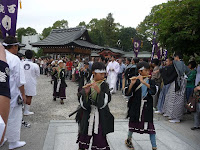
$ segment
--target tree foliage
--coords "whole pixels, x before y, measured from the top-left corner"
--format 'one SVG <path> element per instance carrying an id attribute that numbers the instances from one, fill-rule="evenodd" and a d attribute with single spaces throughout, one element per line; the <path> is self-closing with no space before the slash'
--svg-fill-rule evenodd
<path id="1" fill-rule="evenodd" d="M 187 54 L 194 54 L 194 52 L 200 52 L 200 1 L 198 0 L 173 0 L 153 7 L 150 14 L 146 17 L 144 21 L 139 25 L 137 29 L 141 35 L 150 39 L 152 39 L 153 31 L 154 30 L 158 31 L 157 35 L 157 39 L 162 46 L 167 48 L 171 53 L 175 51 L 179 51 L 184 53 Z"/>
<path id="2" fill-rule="evenodd" d="M 63 19 L 64 20 L 59 20 L 57 21 L 53 24 L 52 29 L 64 29 L 68 28 L 68 21 Z"/>
<path id="3" fill-rule="evenodd" d="M 47 27 L 49 28 L 44 28 L 42 32 L 43 39 L 44 38 L 45 38 L 51 33 L 52 27 Z"/>
<path id="4" fill-rule="evenodd" d="M 44 52 L 43 54 L 43 50 L 44 49 L 40 48 L 37 53 L 34 51 L 33 51 L 35 59 L 36 58 L 38 58 L 42 56 L 45 56 Z"/>
<path id="5" fill-rule="evenodd" d="M 83 26 L 87 27 L 91 40 L 92 38 L 93 43 L 101 46 L 110 47 L 121 49 L 122 49 L 125 51 L 129 51 L 133 49 L 133 46 L 131 38 L 135 38 L 140 39 L 141 35 L 140 37 L 137 36 L 137 32 L 135 28 L 128 27 L 126 28 L 121 25 L 118 23 L 116 23 L 112 13 L 110 13 L 104 18 L 100 19 L 94 18 L 87 24 L 83 21 L 84 22 L 80 22 L 78 26 Z M 145 40 L 145 43 L 146 41 L 149 43 L 149 42 L 142 37 L 141 41 L 142 40 Z M 144 44 L 149 46 L 150 44 L 146 44 Z M 148 49 L 143 49 L 146 50 Z"/>
<path id="6" fill-rule="evenodd" d="M 85 26 L 86 28 L 86 24 L 85 21 L 82 21 L 82 23 L 81 21 L 77 27 Z"/>
<path id="7" fill-rule="evenodd" d="M 37 34 L 36 30 L 30 27 L 25 28 L 27 29 L 23 28 L 20 28 L 16 30 L 16 33 L 18 41 L 21 42 L 22 38 L 22 36 L 28 36 Z"/>
<path id="8" fill-rule="evenodd" d="M 42 32 L 43 39 L 44 38 L 45 38 L 51 33 L 52 29 L 64 29 L 68 28 L 68 21 L 63 19 L 64 20 L 59 20 L 55 22 L 54 22 L 52 27 L 44 28 Z"/>

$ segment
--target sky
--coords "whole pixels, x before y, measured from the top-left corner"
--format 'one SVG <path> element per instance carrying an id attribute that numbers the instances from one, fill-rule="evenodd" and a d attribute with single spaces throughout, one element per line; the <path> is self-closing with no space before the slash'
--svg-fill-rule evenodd
<path id="1" fill-rule="evenodd" d="M 150 13 L 152 7 L 159 4 L 167 2 L 169 0 L 124 0 L 120 1 L 114 0 L 98 0 L 100 1 L 92 0 L 35 0 L 22 0 L 22 9 L 18 9 L 18 15 L 17 28 L 24 27 L 24 28 L 31 27 L 35 29 L 38 33 L 42 33 L 43 29 L 52 26 L 55 21 L 64 19 L 68 21 L 69 27 L 76 27 L 80 22 L 85 21 L 87 25 L 88 22 L 94 18 L 100 19 L 107 17 L 108 13 L 112 13 L 115 20 L 115 22 L 119 23 L 125 27 L 132 27 L 136 28 L 138 24 L 143 21 L 145 17 Z"/>

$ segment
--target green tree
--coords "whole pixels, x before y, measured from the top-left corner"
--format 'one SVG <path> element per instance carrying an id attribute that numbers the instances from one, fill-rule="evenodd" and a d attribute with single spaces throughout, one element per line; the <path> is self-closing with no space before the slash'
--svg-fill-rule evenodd
<path id="1" fill-rule="evenodd" d="M 194 52 L 196 52 L 200 53 L 199 48 L 200 50 L 200 13 L 199 15 L 200 9 L 200 1 L 198 0 L 181 0 L 183 1 L 176 0 L 172 0 L 162 4 L 153 7 L 150 14 L 146 17 L 144 21 L 138 26 L 138 31 L 139 31 L 141 35 L 146 36 L 150 39 L 152 39 L 152 34 L 153 30 L 154 30 L 158 31 L 157 35 L 157 39 L 162 46 L 167 48 L 170 52 L 171 53 L 175 51 L 179 51 L 190 55 L 194 54 Z M 155 27 L 154 24 L 158 24 Z"/>
<path id="2" fill-rule="evenodd" d="M 77 27 L 85 26 L 86 27 L 87 26 L 85 22 L 86 21 L 82 21 L 82 23 L 81 21 Z"/>
<path id="3" fill-rule="evenodd" d="M 106 46 L 115 47 L 117 46 L 118 36 L 119 38 L 119 32 L 121 25 L 119 23 L 115 23 L 114 20 L 112 13 L 109 13 L 107 17 L 106 18 L 104 26 L 105 42 Z"/>
<path id="4" fill-rule="evenodd" d="M 26 29 L 24 28 L 20 28 L 16 30 L 17 39 L 20 43 L 21 42 L 22 36 L 26 34 Z"/>
<path id="5" fill-rule="evenodd" d="M 36 55 L 38 58 L 42 56 L 44 56 L 43 50 L 44 49 L 40 48 L 37 53 Z"/>
<path id="6" fill-rule="evenodd" d="M 99 20 L 95 18 L 90 21 L 87 26 L 88 30 L 89 30 L 89 34 L 93 42 L 98 45 L 112 47 L 117 47 L 117 42 L 119 38 L 119 31 L 121 27 L 122 26 L 118 23 L 115 23 L 114 20 L 113 16 L 110 12 L 107 17 Z"/>
<path id="7" fill-rule="evenodd" d="M 34 28 L 28 27 L 26 29 L 26 35 L 29 36 L 29 35 L 33 35 L 37 34 L 37 32 Z"/>
<path id="8" fill-rule="evenodd" d="M 22 38 L 22 36 L 28 36 L 37 34 L 36 30 L 34 28 L 28 27 L 26 29 L 24 28 L 20 28 L 16 30 L 16 33 L 18 41 L 21 42 Z"/>
<path id="9" fill-rule="evenodd" d="M 132 27 L 124 28 L 124 27 L 120 29 L 119 35 L 119 39 L 121 44 L 120 44 L 123 49 L 123 50 L 128 51 L 132 50 L 133 48 L 132 40 L 130 39 L 135 38 L 137 38 L 138 40 L 136 29 L 134 28 L 130 28 Z"/>
<path id="10" fill-rule="evenodd" d="M 33 50 L 34 56 L 34 57 L 38 58 L 42 56 L 45 56 L 44 52 L 43 54 L 43 49 L 41 47 L 36 54 L 35 50 L 34 52 Z"/>
<path id="11" fill-rule="evenodd" d="M 42 32 L 43 39 L 44 38 L 45 38 L 51 33 L 52 29 L 52 27 L 47 27 L 49 28 L 44 28 Z"/>
<path id="12" fill-rule="evenodd" d="M 42 32 L 43 39 L 44 38 L 45 38 L 51 33 L 52 29 L 64 29 L 68 28 L 68 21 L 63 19 L 64 20 L 59 20 L 55 22 L 54 22 L 52 27 L 44 28 Z"/>
<path id="13" fill-rule="evenodd" d="M 52 27 L 54 29 L 64 29 L 68 28 L 68 21 L 63 19 L 64 20 L 59 20 L 54 23 Z"/>
<path id="14" fill-rule="evenodd" d="M 105 19 L 101 19 L 99 20 L 95 18 L 93 19 L 88 23 L 87 27 L 89 31 L 89 34 L 93 42 L 94 43 L 98 45 L 104 46 L 105 42 L 104 33 L 104 25 Z"/>

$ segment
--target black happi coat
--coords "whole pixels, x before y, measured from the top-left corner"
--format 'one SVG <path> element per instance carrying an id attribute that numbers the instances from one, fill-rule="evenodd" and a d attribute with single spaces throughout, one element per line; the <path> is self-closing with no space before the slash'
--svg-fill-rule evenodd
<path id="1" fill-rule="evenodd" d="M 83 83 L 85 82 L 85 78 L 88 83 L 89 81 L 91 76 L 91 72 L 88 68 L 86 71 L 87 72 L 81 71 L 80 70 L 79 77 L 79 88 L 81 88 L 87 83 Z"/>
<path id="2" fill-rule="evenodd" d="M 52 78 L 54 82 L 53 86 L 53 90 L 55 94 L 56 92 L 58 81 L 57 82 L 58 74 L 57 70 L 56 69 L 52 74 Z"/>
<path id="3" fill-rule="evenodd" d="M 104 136 L 109 133 L 114 132 L 114 118 L 109 109 L 108 104 L 103 108 L 104 109 L 100 109 L 104 104 L 105 92 L 108 96 L 108 103 L 111 101 L 111 96 L 109 88 L 109 85 L 105 82 L 103 82 L 100 87 L 100 91 L 101 90 L 99 94 L 97 94 L 97 98 L 95 106 L 97 106 L 99 113 L 99 123 L 101 124 L 102 128 L 103 136 Z M 86 110 L 82 108 L 81 109 L 78 113 L 77 115 L 81 115 L 75 117 L 81 119 L 76 121 L 80 122 L 79 123 L 80 127 L 80 134 L 88 135 L 88 131 L 89 121 L 91 109 L 91 101 L 86 94 L 84 89 L 82 89 L 79 93 L 79 101 L 81 98 L 83 102 L 83 106 L 88 110 Z"/>
<path id="4" fill-rule="evenodd" d="M 135 92 L 136 89 L 140 84 L 141 83 L 139 79 L 137 79 L 135 84 L 134 84 L 130 93 L 128 93 L 128 89 L 130 84 L 128 86 L 125 90 L 125 96 L 131 96 L 128 103 L 128 112 L 127 117 L 129 118 L 130 122 L 139 122 L 140 112 L 141 103 L 142 95 L 142 88 L 140 88 Z M 144 99 L 145 100 L 147 100 L 145 109 L 144 110 L 144 120 L 145 122 L 149 122 L 153 123 L 153 100 L 152 95 L 155 95 L 156 93 L 156 85 L 154 80 L 149 80 L 150 88 L 151 89 L 147 89 L 148 94 L 147 95 Z"/>
<path id="5" fill-rule="evenodd" d="M 67 86 L 67 85 L 65 81 L 66 74 L 65 69 L 62 69 L 60 72 L 60 77 L 61 81 L 60 88 L 66 88 Z"/>
<path id="6" fill-rule="evenodd" d="M 163 80 L 164 84 L 165 85 L 169 84 L 176 80 L 178 76 L 178 75 L 175 69 L 174 65 L 168 65 L 170 66 L 166 66 L 160 69 L 161 76 Z"/>

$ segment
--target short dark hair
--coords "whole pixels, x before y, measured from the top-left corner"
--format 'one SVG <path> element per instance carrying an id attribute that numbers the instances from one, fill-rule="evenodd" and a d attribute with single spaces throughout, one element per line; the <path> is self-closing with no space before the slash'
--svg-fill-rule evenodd
<path id="1" fill-rule="evenodd" d="M 140 61 L 139 60 L 138 58 L 135 58 L 133 59 L 136 64 Z"/>
<path id="2" fill-rule="evenodd" d="M 174 57 L 177 57 L 178 55 L 179 59 L 183 59 L 183 54 L 179 52 L 175 52 Z"/>
<path id="3" fill-rule="evenodd" d="M 26 58 L 28 59 L 32 59 L 33 55 L 33 52 L 31 50 L 27 50 L 25 53 Z"/>
<path id="4" fill-rule="evenodd" d="M 102 55 L 100 55 L 100 59 L 103 61 L 105 61 L 105 57 Z"/>
<path id="5" fill-rule="evenodd" d="M 151 63 L 154 63 L 157 67 L 159 64 L 159 60 L 157 59 L 153 59 Z"/>
<path id="6" fill-rule="evenodd" d="M 101 70 L 106 69 L 105 64 L 101 62 L 94 62 L 92 66 L 92 70 L 93 72 L 96 68 L 97 69 Z"/>
<path id="7" fill-rule="evenodd" d="M 175 60 L 171 57 L 166 58 L 169 59 L 171 61 Z"/>
<path id="8" fill-rule="evenodd" d="M 126 57 L 127 61 L 131 62 L 131 58 L 127 58 Z"/>
<path id="9" fill-rule="evenodd" d="M 192 69 L 196 68 L 197 64 L 195 61 L 191 61 L 190 60 L 189 65 L 191 65 L 191 69 Z"/>
<path id="10" fill-rule="evenodd" d="M 112 57 L 115 58 L 116 58 L 115 55 L 111 55 L 111 59 Z"/>
<path id="11" fill-rule="evenodd" d="M 21 61 L 23 59 L 21 58 L 25 56 L 21 53 L 17 53 L 17 57 L 18 56 Z"/>
<path id="12" fill-rule="evenodd" d="M 7 44 L 11 44 L 18 43 L 17 39 L 13 36 L 7 36 L 4 40 L 3 42 Z M 9 50 L 11 48 L 13 48 L 11 47 L 15 45 L 7 45 L 9 46 L 4 46 L 5 48 Z"/>
<path id="13" fill-rule="evenodd" d="M 148 63 L 144 61 L 141 62 L 140 61 L 137 65 L 137 68 L 138 70 L 143 67 L 146 69 L 150 69 L 150 67 L 149 63 Z"/>
<path id="14" fill-rule="evenodd" d="M 90 64 L 86 61 L 85 63 L 84 61 L 84 65 L 88 65 Z"/>
<path id="15" fill-rule="evenodd" d="M 143 62 L 144 61 L 148 63 L 149 61 L 149 59 L 147 58 L 143 58 Z"/>

